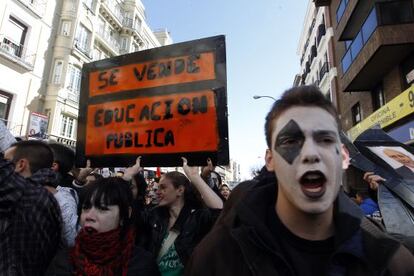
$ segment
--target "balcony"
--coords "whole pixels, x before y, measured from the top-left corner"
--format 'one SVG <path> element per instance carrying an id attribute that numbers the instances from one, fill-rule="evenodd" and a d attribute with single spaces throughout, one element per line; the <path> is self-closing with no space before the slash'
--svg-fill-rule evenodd
<path id="1" fill-rule="evenodd" d="M 20 44 L 20 45 L 16 44 L 2 35 L 0 33 L 0 37 L 4 37 L 3 38 L 0 42 L 0 55 L 6 58 L 12 62 L 20 66 L 29 71 L 33 71 L 36 55 L 37 54 L 27 54 L 26 50 L 27 50 L 24 46 Z"/>
<path id="2" fill-rule="evenodd" d="M 327 6 L 329 6 L 331 2 L 330 0 L 313 0 L 314 3 L 316 7 Z"/>
<path id="3" fill-rule="evenodd" d="M 414 49 L 414 16 L 411 1 L 394 1 L 388 2 L 377 3 L 371 11 L 360 29 L 350 45 L 348 45 L 348 49 L 342 59 L 341 64 L 343 75 L 340 81 L 343 92 L 358 91 L 364 91 L 371 90 L 383 77 L 388 72 L 408 56 Z M 403 2 L 410 5 L 411 9 L 404 6 L 397 6 Z M 397 14 L 396 6 L 404 9 Z M 411 12 L 408 15 L 407 11 Z"/>
<path id="4" fill-rule="evenodd" d="M 120 51 L 120 46 L 118 41 L 115 37 L 110 35 L 110 33 L 101 28 L 99 28 L 97 32 L 99 36 L 98 36 L 105 46 L 113 52 L 113 54 L 118 55 Z"/>
<path id="5" fill-rule="evenodd" d="M 92 59 L 92 57 L 89 45 L 87 44 L 89 43 L 80 43 L 76 38 L 74 41 L 74 48 L 83 54 L 86 58 L 91 59 Z"/>
<path id="6" fill-rule="evenodd" d="M 19 0 L 23 5 L 34 13 L 40 18 L 43 17 L 44 14 L 46 9 L 47 3 L 47 1 L 45 0 Z"/>
<path id="7" fill-rule="evenodd" d="M 337 20 L 338 24 L 336 29 L 337 35 L 339 41 L 350 40 L 355 37 L 362 25 L 365 20 L 374 6 L 376 1 L 372 0 L 342 0 L 341 4 L 338 8 L 337 13 Z"/>
<path id="8" fill-rule="evenodd" d="M 124 17 L 124 12 L 123 10 L 115 0 L 102 0 L 102 3 L 100 7 L 100 10 L 103 16 L 112 24 L 118 26 L 118 31 L 122 28 L 125 16 Z"/>
<path id="9" fill-rule="evenodd" d="M 138 20 L 133 20 L 135 19 L 125 17 L 123 21 L 123 26 L 125 33 L 129 34 L 133 36 L 135 40 L 142 41 L 141 33 L 142 27 L 142 23 Z"/>
<path id="10" fill-rule="evenodd" d="M 48 136 L 50 140 L 57 141 L 59 143 L 67 145 L 73 148 L 77 147 L 76 146 L 76 140 L 65 137 L 52 134 L 51 134 Z"/>
<path id="11" fill-rule="evenodd" d="M 68 93 L 68 100 L 72 101 L 73 102 L 78 103 L 79 101 L 79 91 L 75 91 L 75 90 L 68 87 L 69 90 L 70 88 L 70 91 Z"/>

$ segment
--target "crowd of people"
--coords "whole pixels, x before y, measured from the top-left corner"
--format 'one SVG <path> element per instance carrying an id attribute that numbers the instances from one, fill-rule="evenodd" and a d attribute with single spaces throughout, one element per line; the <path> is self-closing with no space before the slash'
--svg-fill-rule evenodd
<path id="1" fill-rule="evenodd" d="M 192 275 L 414 275 L 414 256 L 403 243 L 391 236 L 378 221 L 371 219 L 374 213 L 379 212 L 378 205 L 365 192 L 359 192 L 354 201 L 342 191 L 342 174 L 349 165 L 349 153 L 340 140 L 340 122 L 334 107 L 315 86 L 300 86 L 288 90 L 274 104 L 265 119 L 266 150 L 265 165 L 256 178 L 239 184 L 233 191 L 221 178 L 209 158 L 205 167 L 189 167 L 186 157 L 181 158 L 183 173 L 174 170 L 149 179 L 143 172 L 140 156 L 130 167 L 115 172 L 91 167 L 90 161 L 85 168 L 74 168 L 75 152 L 62 144 L 33 140 L 13 142 L 4 129 L 0 134 L 0 275 L 160 275 L 167 276 Z M 368 171 L 364 177 L 367 187 L 376 188 L 384 179 Z"/>

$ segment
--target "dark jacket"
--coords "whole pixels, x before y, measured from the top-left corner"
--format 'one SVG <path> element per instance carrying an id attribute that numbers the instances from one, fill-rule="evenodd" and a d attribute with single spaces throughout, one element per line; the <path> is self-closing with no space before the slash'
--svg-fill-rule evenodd
<path id="1" fill-rule="evenodd" d="M 140 247 L 136 246 L 132 252 L 131 258 L 129 262 L 128 267 L 127 276 L 134 276 L 138 275 L 143 276 L 156 276 L 160 275 L 158 268 L 151 254 Z M 70 249 L 66 248 L 66 249 L 59 251 L 52 261 L 45 275 L 46 276 L 60 276 L 73 275 L 74 270 L 73 266 L 70 262 Z"/>
<path id="2" fill-rule="evenodd" d="M 271 233 L 265 222 L 269 204 L 274 205 L 277 193 L 276 184 L 276 178 L 270 181 L 267 177 L 264 181 L 253 181 L 242 183 L 235 189 L 212 230 L 195 249 L 192 257 L 186 267 L 186 275 L 195 275 L 199 276 L 212 275 L 294 275 L 294 271 L 284 257 L 280 245 L 281 237 Z M 335 251 L 328 266 L 329 275 L 414 275 L 414 258 L 405 247 L 389 236 L 363 216 L 359 208 L 341 192 L 335 203 Z"/>
<path id="3" fill-rule="evenodd" d="M 174 243 L 175 248 L 182 264 L 185 266 L 194 248 L 210 230 L 219 215 L 221 210 L 204 208 L 198 209 L 194 209 L 184 205 L 172 229 L 180 231 Z M 139 244 L 141 245 L 153 254 L 156 259 L 159 252 L 163 241 L 168 230 L 169 218 L 168 208 L 163 207 L 157 207 L 143 213 L 143 223 L 146 230 L 139 233 L 137 237 L 140 241 Z"/>
<path id="4" fill-rule="evenodd" d="M 56 253 L 61 239 L 61 232 L 62 220 L 59 206 L 53 195 L 43 187 L 44 176 L 41 171 L 36 172 L 31 179 L 26 179 L 14 172 L 15 168 L 12 163 L 3 159 L 3 155 L 0 153 L 0 275 L 4 276 L 13 275 L 28 275 L 32 276 L 43 275 L 53 257 Z"/>

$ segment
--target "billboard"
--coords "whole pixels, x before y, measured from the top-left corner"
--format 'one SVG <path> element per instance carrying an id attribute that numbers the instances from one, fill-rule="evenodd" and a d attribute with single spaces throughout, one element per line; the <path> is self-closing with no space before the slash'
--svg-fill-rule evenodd
<path id="1" fill-rule="evenodd" d="M 94 167 L 121 167 L 133 164 L 137 156 L 142 156 L 142 166 L 178 166 L 182 165 L 181 156 L 188 157 L 190 165 L 206 165 L 206 158 L 211 158 L 215 164 L 227 165 L 229 161 L 228 138 L 225 43 L 224 35 L 151 49 L 85 64 L 82 71 L 82 80 L 76 150 L 77 154 L 76 162 L 78 166 L 83 166 L 88 158 Z"/>

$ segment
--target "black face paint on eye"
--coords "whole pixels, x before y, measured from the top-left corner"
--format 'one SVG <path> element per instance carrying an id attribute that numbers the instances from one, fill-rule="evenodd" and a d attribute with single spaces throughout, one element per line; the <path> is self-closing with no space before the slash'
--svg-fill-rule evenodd
<path id="1" fill-rule="evenodd" d="M 336 152 L 338 156 L 340 153 L 338 148 L 336 146 Z"/>
<path id="2" fill-rule="evenodd" d="M 295 158 L 300 154 L 305 138 L 304 134 L 297 123 L 293 120 L 290 120 L 280 131 L 276 138 L 275 145 L 275 150 L 290 164 L 292 164 Z"/>

